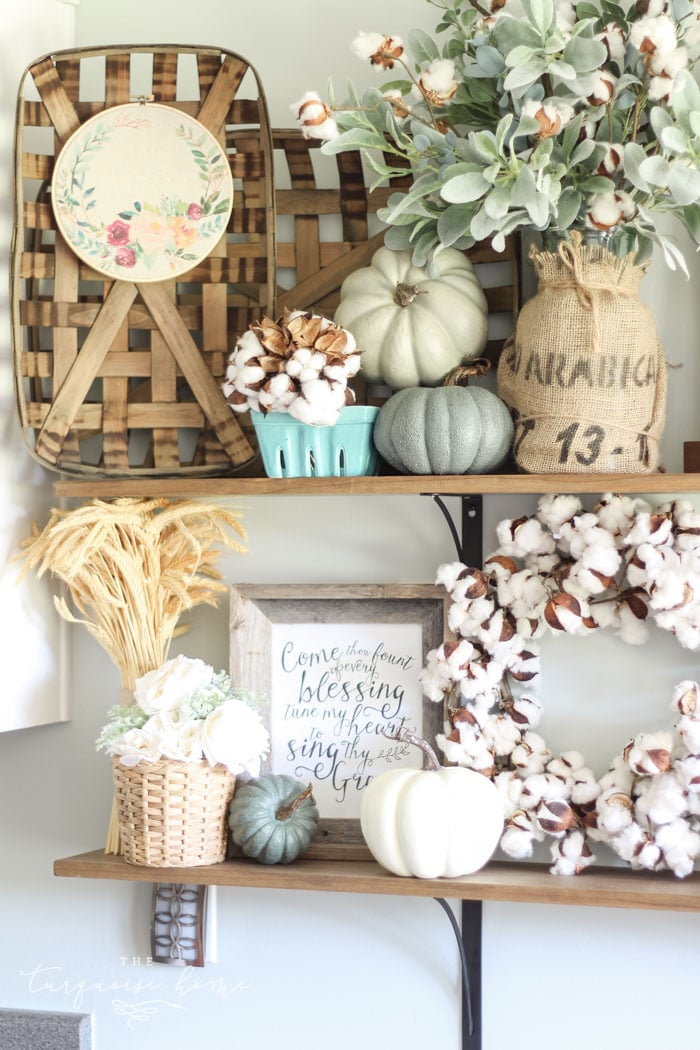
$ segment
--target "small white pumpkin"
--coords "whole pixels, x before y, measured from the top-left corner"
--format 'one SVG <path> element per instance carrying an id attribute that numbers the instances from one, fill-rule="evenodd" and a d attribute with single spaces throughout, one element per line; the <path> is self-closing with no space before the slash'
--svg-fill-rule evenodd
<path id="1" fill-rule="evenodd" d="M 363 793 L 361 807 L 361 830 L 371 853 L 380 865 L 398 876 L 425 878 L 456 877 L 477 871 L 487 863 L 495 850 L 503 830 L 504 808 L 497 788 L 486 776 L 462 767 L 440 767 L 435 754 L 426 742 L 402 730 L 399 737 L 422 747 L 432 768 L 420 770 L 404 769 L 390 771 L 372 780 Z"/>
<path id="2" fill-rule="evenodd" d="M 359 269 L 348 276 L 341 287 L 340 303 L 334 317 L 335 323 L 350 330 L 362 351 L 361 372 L 369 382 L 384 384 L 395 390 L 418 386 L 437 386 L 448 372 L 461 362 L 478 357 L 487 341 L 487 302 L 471 263 L 461 251 L 448 248 L 438 255 L 439 277 L 430 277 L 425 269 L 412 265 L 410 252 L 381 247 L 374 255 L 370 266 Z"/>

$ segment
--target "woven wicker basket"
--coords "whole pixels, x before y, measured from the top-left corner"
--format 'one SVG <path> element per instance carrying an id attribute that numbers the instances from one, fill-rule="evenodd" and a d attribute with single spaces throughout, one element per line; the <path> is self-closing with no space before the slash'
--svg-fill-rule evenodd
<path id="1" fill-rule="evenodd" d="M 225 859 L 228 807 L 234 792 L 235 776 L 222 766 L 211 767 L 205 762 L 183 762 L 168 760 L 125 767 L 115 756 L 112 760 L 122 852 L 126 861 L 137 865 L 171 867 L 186 867 L 219 863 Z"/>

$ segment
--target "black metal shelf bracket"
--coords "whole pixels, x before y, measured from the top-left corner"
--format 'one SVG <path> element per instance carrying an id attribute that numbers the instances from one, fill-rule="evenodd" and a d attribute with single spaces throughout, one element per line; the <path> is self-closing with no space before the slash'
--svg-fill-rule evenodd
<path id="1" fill-rule="evenodd" d="M 482 1050 L 482 902 L 463 900 L 461 904 L 461 927 L 457 921 L 452 910 L 443 898 L 434 898 L 447 914 L 453 929 L 459 949 L 462 979 L 462 1050 Z M 459 560 L 468 567 L 481 567 L 483 560 L 483 496 L 456 494 L 445 497 L 460 500 L 459 528 L 441 494 L 430 494 L 446 521 Z"/>
<path id="2" fill-rule="evenodd" d="M 452 909 L 444 898 L 433 898 L 443 909 L 448 918 L 455 936 L 460 956 L 462 992 L 462 1050 L 481 1050 L 481 901 L 462 901 L 461 928 Z"/>
<path id="3" fill-rule="evenodd" d="M 479 567 L 483 560 L 483 497 L 479 494 L 474 495 L 456 494 L 447 496 L 447 498 L 460 500 L 460 517 L 459 530 L 441 494 L 431 494 L 431 498 L 441 512 L 448 526 L 459 560 L 469 567 Z"/>

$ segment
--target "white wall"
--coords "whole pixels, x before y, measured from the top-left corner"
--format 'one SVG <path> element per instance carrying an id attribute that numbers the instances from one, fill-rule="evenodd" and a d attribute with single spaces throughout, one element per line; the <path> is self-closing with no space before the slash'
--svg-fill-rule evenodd
<path id="1" fill-rule="evenodd" d="M 52 859 L 96 847 L 103 841 L 112 794 L 108 764 L 92 747 L 106 708 L 118 699 L 118 675 L 86 633 L 73 631 L 73 722 L 0 736 L 0 930 L 0 1006 L 92 1012 L 97 1050 L 178 1050 L 182 1047 L 222 1046 L 248 1050 L 319 1050 L 459 1048 L 457 956 L 445 918 L 431 900 L 234 890 L 219 890 L 219 962 L 184 978 L 178 970 L 132 963 L 148 953 L 149 890 L 146 886 L 53 879 Z M 699 919 L 693 915 L 488 904 L 484 908 L 484 1050 L 591 1050 L 655 1050 L 660 1045 L 690 1048 L 697 1044 L 695 996 Z M 406 32 L 413 24 L 433 25 L 433 9 L 421 0 L 358 0 L 345 8 L 322 0 L 183 3 L 83 0 L 77 14 L 77 44 L 156 42 L 216 43 L 245 54 L 259 68 L 275 124 L 289 124 L 288 104 L 308 88 L 323 90 L 329 72 L 341 87 L 347 74 L 361 81 L 363 71 L 347 47 L 357 28 Z M 250 533 L 250 552 L 226 561 L 228 580 L 254 582 L 431 582 L 439 562 L 454 558 L 449 537 L 438 511 L 423 497 L 267 497 L 238 501 Z M 583 746 L 600 772 L 633 730 L 666 722 L 671 686 L 682 677 L 697 676 L 697 659 L 663 638 L 639 653 L 605 640 L 548 648 L 545 660 L 547 731 L 557 746 Z M 670 469 L 679 469 L 681 440 L 699 437 L 691 391 L 698 389 L 696 288 L 656 266 L 645 282 L 669 356 L 684 366 L 673 374 L 665 459 Z M 207 610 L 194 616 L 194 627 L 179 649 L 223 667 L 227 664 L 226 613 Z M 533 509 L 534 499 L 487 498 L 487 550 L 497 519 Z"/>

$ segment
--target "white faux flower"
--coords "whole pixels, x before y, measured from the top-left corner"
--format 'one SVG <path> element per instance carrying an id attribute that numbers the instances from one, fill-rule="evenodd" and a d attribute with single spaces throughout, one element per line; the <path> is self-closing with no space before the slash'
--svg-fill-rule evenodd
<path id="1" fill-rule="evenodd" d="M 146 714 L 151 715 L 161 712 L 174 711 L 193 693 L 209 684 L 213 676 L 213 669 L 202 660 L 190 658 L 180 655 L 137 679 L 134 690 L 134 699 Z"/>
<path id="2" fill-rule="evenodd" d="M 203 756 L 201 734 L 203 724 L 201 720 L 189 720 L 182 722 L 175 722 L 164 735 L 161 742 L 162 757 L 185 762 L 197 762 L 202 760 Z M 154 716 L 155 719 L 162 716 Z"/>
<path id="3" fill-rule="evenodd" d="M 207 717 L 202 725 L 201 740 L 203 753 L 210 765 L 223 764 L 234 774 L 247 772 L 254 776 L 260 773 L 261 759 L 269 752 L 269 736 L 258 713 L 241 700 L 231 699 L 216 707 Z"/>
<path id="4" fill-rule="evenodd" d="M 153 734 L 144 728 L 133 728 L 127 731 L 109 747 L 108 753 L 119 757 L 121 764 L 128 767 L 136 766 L 141 762 L 157 762 L 161 757 L 159 742 Z"/>

